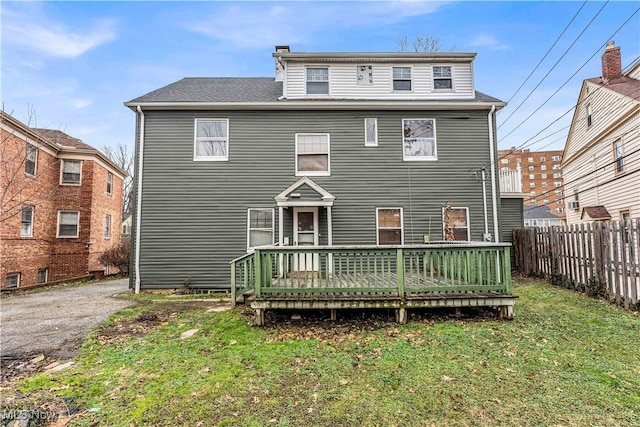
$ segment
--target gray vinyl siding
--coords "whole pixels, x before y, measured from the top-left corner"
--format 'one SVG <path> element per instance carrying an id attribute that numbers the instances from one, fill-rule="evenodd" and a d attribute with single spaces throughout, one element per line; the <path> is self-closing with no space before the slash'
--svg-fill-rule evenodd
<path id="1" fill-rule="evenodd" d="M 471 240 L 482 240 L 483 226 L 482 188 L 471 169 L 490 165 L 488 136 L 487 111 L 443 112 L 358 111 L 354 112 L 318 111 L 146 111 L 141 236 L 140 276 L 142 288 L 179 288 L 188 277 L 192 286 L 225 289 L 229 287 L 229 261 L 246 253 L 247 208 L 275 208 L 275 241 L 278 242 L 278 211 L 274 197 L 299 179 L 295 174 L 295 133 L 330 133 L 331 176 L 310 178 L 336 197 L 332 210 L 333 245 L 376 244 L 376 207 L 402 207 L 404 216 L 404 239 L 406 244 L 422 243 L 424 234 L 431 234 L 431 241 L 442 239 L 442 206 L 449 199 L 453 206 L 469 207 Z M 229 118 L 229 161 L 193 161 L 194 118 Z M 438 161 L 420 161 L 406 162 L 402 160 L 402 118 L 436 118 Z M 364 147 L 364 117 L 378 117 L 379 147 Z M 326 244 L 328 234 L 325 208 L 319 207 L 320 244 Z M 292 208 L 283 210 L 284 236 L 292 239 Z M 491 187 L 487 181 L 487 190 L 490 232 L 494 233 L 491 212 Z M 308 188 L 300 188 L 302 196 L 311 196 Z"/>
<path id="2" fill-rule="evenodd" d="M 524 223 L 523 210 L 523 198 L 501 198 L 500 221 L 500 240 L 503 242 L 513 243 L 513 236 L 512 231 L 515 229 L 522 228 Z M 515 254 L 512 246 L 511 251 L 511 266 L 513 270 L 515 267 Z"/>

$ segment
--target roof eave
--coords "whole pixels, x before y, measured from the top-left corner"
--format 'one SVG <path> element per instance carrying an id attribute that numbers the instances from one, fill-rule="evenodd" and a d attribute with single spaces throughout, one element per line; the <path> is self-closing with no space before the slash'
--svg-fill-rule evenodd
<path id="1" fill-rule="evenodd" d="M 369 101 L 365 102 L 341 101 L 285 101 L 283 102 L 249 102 L 245 103 L 237 102 L 126 102 L 124 105 L 134 111 L 139 107 L 145 110 L 258 110 L 288 110 L 292 109 L 313 110 L 333 109 L 338 110 L 369 110 L 373 108 L 382 108 L 390 110 L 405 110 L 410 109 L 422 110 L 426 109 L 437 110 L 465 109 L 478 110 L 490 109 L 494 106 L 499 110 L 507 104 L 502 101 L 493 102 L 463 101 Z"/>

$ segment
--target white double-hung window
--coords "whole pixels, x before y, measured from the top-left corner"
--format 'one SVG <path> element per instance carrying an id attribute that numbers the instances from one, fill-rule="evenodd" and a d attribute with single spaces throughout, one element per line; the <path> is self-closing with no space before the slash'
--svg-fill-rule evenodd
<path id="1" fill-rule="evenodd" d="M 452 71 L 451 66 L 433 66 L 433 75 L 434 79 L 433 82 L 435 90 L 449 90 L 453 88 Z"/>
<path id="2" fill-rule="evenodd" d="M 393 91 L 412 91 L 412 86 L 411 67 L 392 67 L 392 79 L 393 77 L 392 87 Z"/>
<path id="3" fill-rule="evenodd" d="M 75 211 L 59 211 L 58 216 L 58 226 L 57 237 L 62 238 L 77 238 L 79 234 L 79 212 Z"/>
<path id="4" fill-rule="evenodd" d="M 329 95 L 329 69 L 326 67 L 308 67 L 306 70 L 306 91 L 307 95 Z"/>
<path id="5" fill-rule="evenodd" d="M 437 152 L 435 130 L 435 119 L 403 119 L 403 160 L 408 161 L 414 161 L 437 160 Z"/>
<path id="6" fill-rule="evenodd" d="M 329 153 L 330 147 L 330 141 L 329 134 L 295 134 L 295 152 L 296 150 L 295 166 L 296 176 L 330 176 L 330 171 Z"/>
<path id="7" fill-rule="evenodd" d="M 268 208 L 248 208 L 247 229 L 247 246 L 249 251 L 258 246 L 270 245 L 274 245 L 274 209 Z"/>
<path id="8" fill-rule="evenodd" d="M 64 185 L 81 185 L 81 180 L 82 160 L 62 160 L 61 167 L 61 179 L 60 183 Z"/>
<path id="9" fill-rule="evenodd" d="M 209 119 L 197 118 L 195 122 L 194 161 L 227 161 L 229 150 L 229 119 Z"/>

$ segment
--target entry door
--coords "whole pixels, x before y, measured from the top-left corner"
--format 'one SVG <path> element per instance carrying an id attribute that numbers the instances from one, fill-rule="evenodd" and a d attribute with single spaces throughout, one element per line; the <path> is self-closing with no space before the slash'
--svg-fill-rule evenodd
<path id="1" fill-rule="evenodd" d="M 293 229 L 294 245 L 299 246 L 315 246 L 319 245 L 318 221 L 318 207 L 302 208 L 294 208 Z M 319 259 L 318 255 L 308 254 L 302 254 L 294 257 L 294 269 L 297 271 L 310 271 L 319 270 Z"/>

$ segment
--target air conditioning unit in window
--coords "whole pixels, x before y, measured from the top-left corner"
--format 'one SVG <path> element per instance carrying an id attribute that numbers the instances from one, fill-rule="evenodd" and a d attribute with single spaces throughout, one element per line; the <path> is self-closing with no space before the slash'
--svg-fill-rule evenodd
<path id="1" fill-rule="evenodd" d="M 568 209 L 578 210 L 579 208 L 579 201 L 569 201 L 568 204 Z"/>

